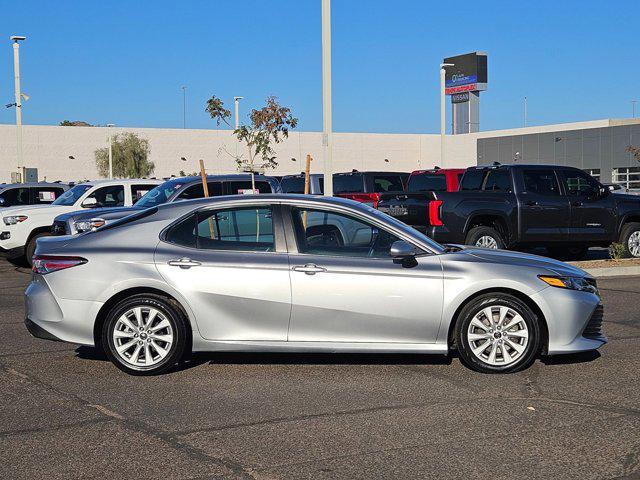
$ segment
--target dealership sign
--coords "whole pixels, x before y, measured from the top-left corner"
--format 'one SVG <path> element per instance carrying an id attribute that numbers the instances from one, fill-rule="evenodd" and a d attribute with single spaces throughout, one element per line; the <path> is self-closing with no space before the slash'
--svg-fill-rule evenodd
<path id="1" fill-rule="evenodd" d="M 486 90 L 487 86 L 487 54 L 480 52 L 474 52 L 466 54 L 445 58 L 443 63 L 451 65 L 446 67 L 445 82 L 445 93 L 448 95 L 464 92 Z"/>

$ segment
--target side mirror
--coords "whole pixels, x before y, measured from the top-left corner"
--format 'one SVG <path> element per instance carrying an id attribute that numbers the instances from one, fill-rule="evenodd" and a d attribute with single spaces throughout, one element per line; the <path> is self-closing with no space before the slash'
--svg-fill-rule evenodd
<path id="1" fill-rule="evenodd" d="M 95 208 L 99 206 L 99 204 L 95 197 L 89 197 L 83 201 L 81 206 L 84 208 Z"/>
<path id="2" fill-rule="evenodd" d="M 394 263 L 400 263 L 406 267 L 411 267 L 417 265 L 415 257 L 419 252 L 415 247 L 407 242 L 400 240 L 394 242 L 391 246 L 390 251 L 390 255 L 393 259 Z"/>
<path id="3" fill-rule="evenodd" d="M 600 197 L 604 197 L 608 195 L 614 190 L 613 186 L 607 187 L 600 185 L 598 193 L 599 198 Z"/>

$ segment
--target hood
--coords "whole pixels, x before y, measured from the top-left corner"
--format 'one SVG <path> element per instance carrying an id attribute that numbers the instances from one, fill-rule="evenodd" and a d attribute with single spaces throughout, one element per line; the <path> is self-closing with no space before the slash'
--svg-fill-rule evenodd
<path id="1" fill-rule="evenodd" d="M 589 276 L 587 273 L 579 268 L 561 261 L 537 255 L 512 251 L 460 246 L 463 249 L 457 253 L 469 255 L 483 262 L 541 269 L 547 270 L 549 273 L 566 276 L 576 276 L 580 277 Z"/>
<path id="2" fill-rule="evenodd" d="M 55 221 L 62 221 L 66 222 L 72 218 L 76 221 L 83 220 L 87 220 L 98 217 L 100 218 L 107 219 L 120 218 L 140 210 L 135 207 L 118 207 L 114 208 L 104 208 L 84 210 L 75 210 L 71 212 L 61 214 L 56 217 Z"/>
<path id="3" fill-rule="evenodd" d="M 2 216 L 23 214 L 27 216 L 34 216 L 40 214 L 45 214 L 49 216 L 54 216 L 58 214 L 68 212 L 71 207 L 70 206 L 50 205 L 27 205 L 23 206 L 15 206 L 2 209 Z"/>

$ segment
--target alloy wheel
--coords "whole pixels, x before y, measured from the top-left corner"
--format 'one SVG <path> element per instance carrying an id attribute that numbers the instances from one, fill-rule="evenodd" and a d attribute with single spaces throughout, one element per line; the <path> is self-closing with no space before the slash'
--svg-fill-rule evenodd
<path id="1" fill-rule="evenodd" d="M 633 257 L 640 257 L 640 231 L 635 231 L 628 237 L 628 249 Z"/>
<path id="2" fill-rule="evenodd" d="M 520 359 L 527 347 L 529 340 L 529 331 L 525 321 L 521 315 L 512 308 L 502 305 L 485 307 L 475 314 L 467 329 L 467 341 L 471 351 L 481 362 L 493 366 L 506 366 L 514 363 Z"/>
<path id="3" fill-rule="evenodd" d="M 495 238 L 491 237 L 492 236 L 484 235 L 486 236 L 482 236 L 476 241 L 475 246 L 484 248 L 497 249 L 498 249 L 498 244 Z"/>
<path id="4" fill-rule="evenodd" d="M 159 363 L 168 355 L 175 340 L 171 324 L 164 314 L 155 308 L 145 306 L 131 308 L 121 315 L 115 324 L 112 335 L 113 342 L 117 355 L 128 364 L 137 367 L 150 367 Z"/>

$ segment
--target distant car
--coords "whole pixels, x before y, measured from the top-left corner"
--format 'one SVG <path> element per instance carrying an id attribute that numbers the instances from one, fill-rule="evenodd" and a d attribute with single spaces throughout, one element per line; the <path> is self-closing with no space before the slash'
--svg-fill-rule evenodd
<path id="1" fill-rule="evenodd" d="M 30 265 L 37 238 L 50 235 L 53 222 L 56 216 L 64 212 L 74 211 L 83 208 L 129 206 L 162 181 L 153 179 L 115 179 L 84 182 L 76 185 L 62 194 L 50 204 L 25 206 L 16 206 L 1 210 L 2 220 L 0 227 L 0 251 L 6 252 L 9 258 L 23 258 Z"/>
<path id="2" fill-rule="evenodd" d="M 38 240 L 32 280 L 26 291 L 26 327 L 36 337 L 98 347 L 120 370 L 137 375 L 157 374 L 172 368 L 190 351 L 271 351 L 444 354 L 457 350 L 466 366 L 484 372 L 503 373 L 525 369 L 539 356 L 595 350 L 608 341 L 602 331 L 603 311 L 595 279 L 576 267 L 555 260 L 514 252 L 443 246 L 402 223 L 367 206 L 346 199 L 293 195 L 242 195 L 176 202 L 146 209 L 95 231 L 73 237 L 51 237 Z"/>
<path id="3" fill-rule="evenodd" d="M 410 174 L 406 172 L 362 171 L 353 170 L 352 172 L 334 174 L 333 183 L 333 187 L 334 195 L 364 203 L 376 209 L 382 193 L 397 191 L 403 191 Z"/>
<path id="4" fill-rule="evenodd" d="M 16 206 L 50 204 L 71 187 L 69 185 L 57 182 L 52 183 L 42 182 L 36 182 L 32 183 L 0 184 L 0 209 Z"/>
<path id="5" fill-rule="evenodd" d="M 203 198 L 204 194 L 201 177 L 196 176 L 172 178 L 157 186 L 149 192 L 132 206 L 107 209 L 73 211 L 59 215 L 54 220 L 51 231 L 52 235 L 73 235 L 91 230 L 111 223 L 135 212 L 162 204 L 176 201 Z M 207 175 L 207 183 L 209 196 L 231 195 L 241 193 L 251 193 L 251 174 L 230 174 L 228 175 Z M 259 193 L 280 193 L 280 186 L 275 178 L 261 175 L 255 175 L 255 186 Z"/>

